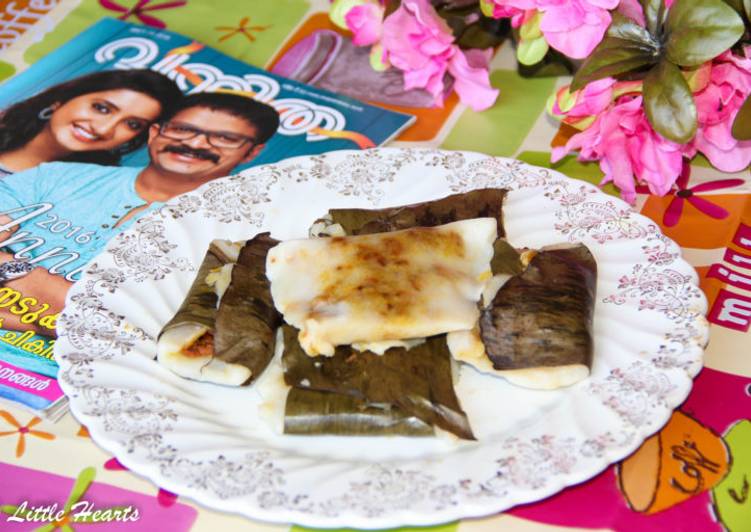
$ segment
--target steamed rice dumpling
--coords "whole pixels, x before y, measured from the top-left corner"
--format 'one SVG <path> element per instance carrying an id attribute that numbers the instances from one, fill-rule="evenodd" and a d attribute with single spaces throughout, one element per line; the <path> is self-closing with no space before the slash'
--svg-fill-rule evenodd
<path id="1" fill-rule="evenodd" d="M 492 368 L 514 383 L 537 388 L 552 388 L 569 385 L 588 376 L 591 368 L 593 351 L 592 320 L 594 312 L 597 270 L 595 259 L 585 245 L 580 245 L 542 249 L 534 255 L 524 271 L 508 280 L 496 294 L 490 306 L 483 310 L 479 325 L 481 340 Z"/>
<path id="2" fill-rule="evenodd" d="M 158 339 L 158 360 L 177 374 L 187 378 L 227 385 L 239 385 L 248 383 L 263 371 L 274 353 L 274 332 L 282 320 L 271 301 L 269 282 L 264 273 L 267 250 L 278 243 L 265 233 L 257 236 L 244 244 L 240 250 L 212 243 L 199 269 L 195 280 L 177 314 L 163 327 Z M 232 249 L 234 253 L 228 254 L 226 249 Z"/>
<path id="3" fill-rule="evenodd" d="M 477 306 L 485 282 L 490 276 L 490 262 L 496 237 L 496 219 L 479 217 L 430 228 L 415 228 L 380 234 L 285 241 L 271 250 L 268 255 L 267 272 L 275 305 L 282 313 L 286 322 L 300 329 L 300 342 L 309 355 L 333 355 L 335 346 L 356 343 L 419 338 L 454 330 L 470 329 L 480 316 Z"/>
<path id="4" fill-rule="evenodd" d="M 242 245 L 213 242 L 180 309 L 159 335 L 158 346 L 159 360 L 181 376 L 220 384 L 245 385 L 262 373 L 274 356 L 276 339 L 281 335 L 285 343 L 281 360 L 287 393 L 284 430 L 288 434 L 385 435 L 427 436 L 438 427 L 464 439 L 475 439 L 453 387 L 453 359 L 529 388 L 550 389 L 571 384 L 589 375 L 592 359 L 592 331 L 597 269 L 593 256 L 583 244 L 520 252 L 505 240 L 502 209 L 506 190 L 482 189 L 413 205 L 383 209 L 334 209 L 312 226 L 310 235 L 327 237 L 276 242 L 265 232 Z"/>
<path id="5" fill-rule="evenodd" d="M 173 318 L 163 328 L 158 336 L 158 361 L 180 376 L 200 380 L 210 380 L 218 373 L 224 380 L 228 377 L 222 374 L 224 368 L 211 363 L 213 358 L 213 336 L 218 298 L 213 286 L 206 281 L 213 272 L 219 272 L 225 265 L 234 263 L 236 256 L 229 257 L 214 240 L 210 245 L 198 270 L 196 277 L 180 307 Z M 241 371 L 239 375 L 233 375 L 231 380 L 243 382 L 247 379 L 247 372 Z"/>
<path id="6" fill-rule="evenodd" d="M 466 415 L 462 410 L 453 388 L 452 364 L 444 335 L 431 337 L 425 342 L 408 350 L 404 348 L 390 348 L 382 355 L 366 352 L 356 352 L 349 346 L 339 346 L 331 357 L 308 357 L 298 341 L 298 331 L 286 324 L 283 328 L 284 338 L 284 351 L 282 357 L 285 382 L 292 387 L 348 396 L 354 398 L 367 407 L 383 409 L 396 408 L 404 415 L 416 417 L 428 425 L 440 427 L 465 439 L 474 439 Z M 317 415 L 324 416 L 328 407 L 323 401 L 318 407 Z M 374 422 L 382 425 L 383 417 L 379 416 Z M 308 411 L 315 413 L 316 409 L 312 406 Z"/>

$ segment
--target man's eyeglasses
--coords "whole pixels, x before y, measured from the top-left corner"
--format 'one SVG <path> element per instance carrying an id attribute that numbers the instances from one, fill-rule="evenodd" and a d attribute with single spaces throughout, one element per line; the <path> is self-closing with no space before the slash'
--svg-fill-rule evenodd
<path id="1" fill-rule="evenodd" d="M 250 137 L 226 131 L 209 131 L 198 128 L 191 125 L 178 122 L 168 122 L 161 125 L 160 130 L 160 135 L 169 139 L 182 141 L 192 139 L 200 135 L 204 135 L 211 146 L 222 149 L 237 149 L 248 143 L 254 144 L 256 140 Z"/>

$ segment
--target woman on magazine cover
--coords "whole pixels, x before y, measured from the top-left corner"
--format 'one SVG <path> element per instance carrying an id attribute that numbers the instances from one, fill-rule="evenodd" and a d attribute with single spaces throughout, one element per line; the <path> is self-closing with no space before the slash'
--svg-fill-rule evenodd
<path id="1" fill-rule="evenodd" d="M 150 70 L 116 70 L 92 73 L 51 87 L 0 112 L 0 177 L 31 168 L 45 162 L 58 161 L 84 162 L 113 166 L 118 164 L 122 156 L 141 147 L 146 140 L 149 126 L 157 120 L 170 104 L 179 100 L 182 94 L 176 84 L 165 76 Z"/>

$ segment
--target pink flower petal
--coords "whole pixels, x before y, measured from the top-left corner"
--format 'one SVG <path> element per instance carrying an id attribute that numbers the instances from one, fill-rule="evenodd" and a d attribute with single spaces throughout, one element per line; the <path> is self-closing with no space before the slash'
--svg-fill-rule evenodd
<path id="1" fill-rule="evenodd" d="M 693 146 L 705 155 L 714 167 L 725 172 L 738 172 L 744 170 L 751 162 L 751 141 L 735 141 L 729 133 L 730 122 L 725 124 L 720 124 L 710 127 L 719 129 L 733 140 L 727 143 L 722 143 L 731 146 L 727 149 L 723 149 L 709 140 L 705 134 L 705 128 L 699 128 L 693 142 Z M 719 138 L 715 131 L 714 138 Z"/>
<path id="2" fill-rule="evenodd" d="M 130 10 L 110 0 L 99 0 L 100 5 L 105 8 L 111 10 L 123 13 L 126 13 Z"/>
<path id="3" fill-rule="evenodd" d="M 494 104 L 499 94 L 499 90 L 491 87 L 487 67 L 475 67 L 471 66 L 466 56 L 461 50 L 457 49 L 448 66 L 448 70 L 454 79 L 454 88 L 461 101 L 469 106 L 476 111 L 481 111 L 490 107 Z"/>
<path id="4" fill-rule="evenodd" d="M 687 198 L 687 201 L 703 213 L 715 219 L 725 219 L 729 214 L 727 210 L 698 196 L 694 195 Z"/>
<path id="5" fill-rule="evenodd" d="M 139 11 L 136 11 L 135 16 L 144 24 L 151 27 L 162 29 L 166 28 L 166 24 L 161 20 L 157 18 Z"/>
<path id="6" fill-rule="evenodd" d="M 681 173 L 676 181 L 676 185 L 679 190 L 685 189 L 687 188 L 691 173 L 691 167 L 689 162 L 684 160 L 683 167 Z"/>
<path id="7" fill-rule="evenodd" d="M 128 469 L 120 463 L 117 459 L 113 457 L 105 462 L 104 466 L 106 470 L 121 471 L 127 471 Z"/>
<path id="8" fill-rule="evenodd" d="M 616 8 L 622 0 L 587 0 L 587 4 L 588 3 L 593 6 L 598 7 L 605 10 L 611 10 Z"/>
<path id="9" fill-rule="evenodd" d="M 557 146 L 552 149 L 551 158 L 551 163 L 556 163 L 568 155 L 569 151 L 566 147 L 562 146 Z"/>
<path id="10" fill-rule="evenodd" d="M 722 179 L 695 185 L 691 189 L 694 193 L 707 192 L 725 188 L 729 188 L 743 185 L 746 181 L 742 179 L 734 179 Z"/>
<path id="11" fill-rule="evenodd" d="M 683 211 L 684 198 L 676 196 L 671 201 L 663 216 L 663 224 L 667 227 L 674 227 L 679 221 Z"/>
<path id="12" fill-rule="evenodd" d="M 544 32 L 574 31 L 585 24 L 585 18 L 586 12 L 579 2 L 575 0 L 569 2 L 565 2 L 559 5 L 550 5 L 540 7 L 544 14 L 540 24 L 540 29 Z"/>
<path id="13" fill-rule="evenodd" d="M 366 46 L 371 45 L 379 41 L 381 37 L 383 22 L 383 10 L 380 6 L 372 4 L 363 4 L 365 5 L 356 6 L 349 10 L 344 17 L 348 28 L 353 34 L 352 42 L 357 46 Z"/>
<path id="14" fill-rule="evenodd" d="M 572 58 L 581 59 L 587 57 L 602 39 L 611 21 L 610 15 L 608 11 L 586 0 L 573 0 L 556 4 L 540 5 L 540 9 L 545 12 L 540 24 L 540 28 L 550 46 Z"/>
<path id="15" fill-rule="evenodd" d="M 735 148 L 738 142 L 732 135 L 730 128 L 731 124 L 728 120 L 724 122 L 709 126 L 705 126 L 703 129 L 703 136 L 706 141 L 710 143 L 719 150 L 726 152 Z"/>
<path id="16" fill-rule="evenodd" d="M 638 23 L 638 24 L 646 28 L 646 22 L 644 16 L 643 10 L 639 1 L 640 0 L 621 0 L 621 1 L 618 7 L 618 12 Z"/>
<path id="17" fill-rule="evenodd" d="M 157 495 L 158 504 L 163 507 L 170 507 L 174 505 L 178 497 L 179 496 L 164 489 L 160 488 Z"/>

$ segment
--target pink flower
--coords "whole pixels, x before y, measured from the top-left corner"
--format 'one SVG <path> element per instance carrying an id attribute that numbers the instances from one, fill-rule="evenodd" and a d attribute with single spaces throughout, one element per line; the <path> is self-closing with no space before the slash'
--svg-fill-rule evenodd
<path id="1" fill-rule="evenodd" d="M 698 128 L 697 133 L 691 144 L 696 149 L 704 154 L 715 167 L 722 171 L 729 172 L 741 171 L 751 163 L 751 140 L 743 141 L 736 140 L 731 133 L 732 124 L 742 104 L 751 92 L 751 47 L 746 47 L 744 57 L 739 57 L 728 51 L 714 59 L 708 85 L 695 95 L 698 119 Z"/>
<path id="2" fill-rule="evenodd" d="M 491 49 L 483 50 L 473 49 L 462 52 L 457 46 L 456 52 L 448 66 L 448 71 L 454 79 L 454 89 L 462 102 L 466 103 L 476 111 L 486 109 L 492 106 L 498 97 L 499 91 L 490 87 L 488 73 L 488 65 L 492 53 Z"/>
<path id="3" fill-rule="evenodd" d="M 478 111 L 490 107 L 497 97 L 498 91 L 490 86 L 486 61 L 482 64 L 481 57 L 474 54 L 468 57 L 454 42 L 454 38 L 451 30 L 446 23 L 435 11 L 428 0 L 404 0 L 399 8 L 384 20 L 381 42 L 389 63 L 404 72 L 405 89 L 421 88 L 426 90 L 434 96 L 437 105 L 442 105 L 444 94 L 444 82 L 448 74 L 454 77 L 456 91 L 462 101 Z"/>
<path id="4" fill-rule="evenodd" d="M 483 13 L 487 16 L 498 19 L 503 18 L 511 18 L 512 26 L 517 29 L 522 23 L 526 12 L 532 10 L 536 10 L 536 0 L 481 0 L 480 3 Z"/>
<path id="5" fill-rule="evenodd" d="M 604 78 L 590 83 L 580 90 L 571 95 L 573 98 L 573 102 L 567 102 L 572 106 L 567 109 L 561 107 L 561 102 L 558 98 L 554 103 L 552 110 L 555 115 L 564 115 L 568 118 L 575 119 L 583 118 L 598 114 L 603 111 L 612 103 L 613 97 L 613 87 L 616 82 L 613 78 Z M 568 87 L 563 87 L 560 92 L 566 90 L 567 92 Z"/>
<path id="6" fill-rule="evenodd" d="M 635 199 L 635 179 L 640 182 L 647 184 L 652 193 L 662 196 L 669 191 L 680 174 L 684 155 L 692 156 L 691 150 L 687 150 L 684 146 L 665 139 L 653 130 L 647 119 L 643 109 L 641 96 L 623 96 L 613 106 L 599 114 L 591 126 L 571 138 L 564 147 L 554 148 L 552 159 L 554 163 L 573 150 L 579 150 L 579 161 L 598 161 L 605 176 L 601 184 L 612 182 L 620 189 L 623 198 L 632 204 Z"/>
<path id="7" fill-rule="evenodd" d="M 344 18 L 348 29 L 353 33 L 352 41 L 357 46 L 365 46 L 377 43 L 381 38 L 383 23 L 384 7 L 379 3 L 375 2 L 371 2 L 353 7 L 346 13 Z"/>
<path id="8" fill-rule="evenodd" d="M 579 59 L 587 57 L 602 39 L 611 21 L 611 17 L 608 10 L 616 8 L 620 0 L 537 0 L 538 8 L 545 13 L 539 26 L 549 45 L 569 57 Z"/>
<path id="9" fill-rule="evenodd" d="M 726 219 L 730 213 L 722 207 L 698 195 L 699 193 L 739 186 L 745 183 L 743 179 L 723 179 L 700 183 L 688 188 L 691 169 L 688 160 L 684 160 L 684 165 L 682 171 L 675 184 L 677 189 L 674 193 L 674 197 L 663 214 L 663 225 L 670 227 L 677 225 L 683 212 L 684 202 L 688 202 L 701 212 L 715 219 Z M 638 186 L 636 191 L 646 193 L 649 191 L 643 191 Z"/>
<path id="10" fill-rule="evenodd" d="M 612 78 L 604 78 L 590 83 L 580 90 L 570 93 L 570 86 L 561 87 L 557 92 L 549 105 L 549 113 L 567 124 L 581 130 L 588 128 L 596 119 L 598 115 L 607 109 L 622 96 L 640 94 L 642 89 L 642 81 L 638 80 L 632 81 L 617 81 Z"/>
<path id="11" fill-rule="evenodd" d="M 405 0 L 397 10 L 384 20 L 382 43 L 391 64 L 404 72 L 405 89 L 423 88 L 429 91 L 438 100 L 442 101 L 443 79 L 447 71 L 449 61 L 454 53 L 452 32 L 445 22 L 437 15 L 427 0 Z"/>
<path id="12" fill-rule="evenodd" d="M 617 7 L 621 0 L 483 0 L 486 4 L 493 4 L 492 17 L 497 18 L 511 18 L 515 28 L 523 23 L 525 10 L 535 9 L 544 13 L 539 27 L 549 45 L 571 58 L 580 59 L 587 57 L 602 39 L 611 21 L 609 10 Z M 485 13 L 492 12 L 487 7 Z"/>
<path id="13" fill-rule="evenodd" d="M 122 6 L 113 0 L 99 0 L 100 5 L 106 9 L 122 13 L 118 18 L 121 20 L 126 20 L 131 16 L 135 16 L 139 21 L 148 26 L 163 29 L 167 27 L 166 23 L 155 17 L 146 13 L 149 11 L 153 11 L 177 8 L 187 5 L 187 0 L 166 1 L 160 4 L 152 4 L 152 0 L 139 0 L 136 4 L 131 7 Z"/>
<path id="14" fill-rule="evenodd" d="M 643 10 L 639 0 L 621 0 L 618 6 L 618 11 L 623 15 L 631 19 L 646 28 L 646 23 Z"/>

